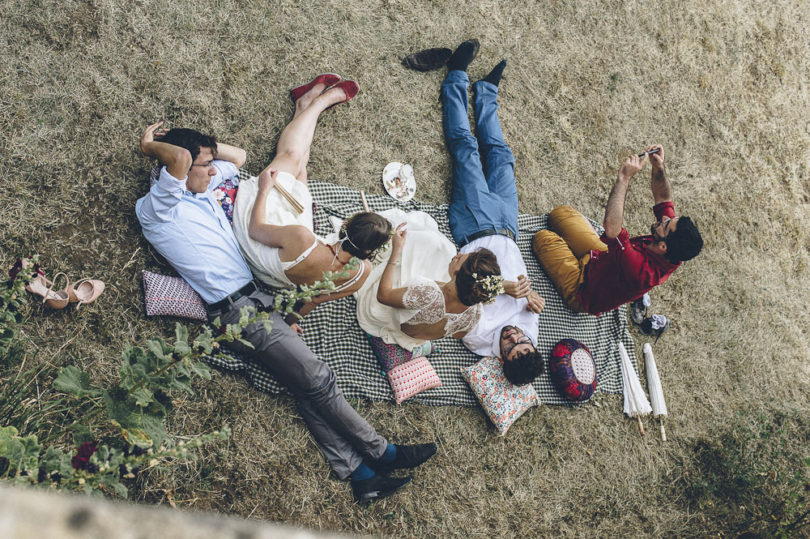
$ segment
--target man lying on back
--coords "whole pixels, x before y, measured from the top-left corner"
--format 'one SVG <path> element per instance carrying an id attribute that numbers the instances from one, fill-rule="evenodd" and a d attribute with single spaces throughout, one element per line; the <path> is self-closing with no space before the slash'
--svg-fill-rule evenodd
<path id="1" fill-rule="evenodd" d="M 220 324 L 238 324 L 241 309 L 272 310 L 274 297 L 259 290 L 241 253 L 230 224 L 211 191 L 225 179 L 235 176 L 246 157 L 244 150 L 221 143 L 196 131 L 185 129 L 158 131 L 162 121 L 148 127 L 143 134 L 140 145 L 143 154 L 158 159 L 162 165 L 159 177 L 147 195 L 137 201 L 136 212 L 146 238 L 155 248 L 200 295 L 207 304 L 209 323 L 219 317 Z M 299 410 L 317 444 L 340 479 L 351 479 L 354 496 L 359 502 L 369 502 L 391 494 L 409 482 L 411 477 L 387 477 L 387 473 L 395 469 L 416 467 L 431 457 L 437 449 L 435 444 L 404 446 L 390 444 L 371 427 L 349 404 L 336 384 L 336 376 L 330 367 L 315 356 L 278 313 L 273 312 L 270 318 L 272 329 L 268 332 L 260 321 L 242 329 L 242 338 L 251 343 L 253 349 L 235 341 L 225 345 L 268 367 L 293 394 Z"/>

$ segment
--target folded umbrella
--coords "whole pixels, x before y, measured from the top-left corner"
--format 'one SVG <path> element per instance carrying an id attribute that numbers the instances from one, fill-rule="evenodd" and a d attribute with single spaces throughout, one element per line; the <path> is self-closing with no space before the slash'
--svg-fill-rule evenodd
<path id="1" fill-rule="evenodd" d="M 641 385 L 639 378 L 626 350 L 623 343 L 619 342 L 618 346 L 620 354 L 623 385 L 624 401 L 624 413 L 631 417 L 636 417 L 638 421 L 639 429 L 642 435 L 645 433 L 641 421 L 641 416 L 646 415 L 651 413 L 652 409 Z"/>
<path id="2" fill-rule="evenodd" d="M 666 441 L 666 436 L 663 417 L 667 415 L 667 410 L 660 379 L 650 343 L 645 343 L 643 347 L 643 353 L 645 357 L 645 365 L 647 377 L 647 382 L 652 408 L 653 415 L 660 418 L 660 428 L 662 441 Z"/>

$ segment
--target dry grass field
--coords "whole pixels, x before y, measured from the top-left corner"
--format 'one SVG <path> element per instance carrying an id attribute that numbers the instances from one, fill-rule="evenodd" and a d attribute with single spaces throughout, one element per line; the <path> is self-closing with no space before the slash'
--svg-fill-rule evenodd
<path id="1" fill-rule="evenodd" d="M 658 342 L 656 356 L 670 411 L 667 443 L 661 442 L 650 419 L 646 437 L 622 414 L 620 396 L 599 396 L 600 407 L 538 407 L 517 423 L 504 440 L 497 436 L 479 409 L 357 402 L 360 412 L 393 441 L 437 440 L 439 452 L 400 494 L 364 509 L 354 504 L 348 486 L 334 479 L 288 398 L 261 395 L 238 377 L 220 374 L 179 405 L 170 429 L 177 435 L 201 433 L 230 423 L 234 437 L 188 465 L 144 476 L 136 493 L 137 499 L 333 531 L 390 536 L 694 536 L 774 533 L 781 520 L 800 517 L 788 495 L 808 496 L 806 484 L 794 477 L 810 454 L 810 314 L 810 232 L 810 3 L 799 1 L 476 1 L 469 3 L 384 0 L 310 2 L 95 0 L 0 0 L 0 178 L 4 194 L 0 216 L 0 264 L 9 266 L 17 256 L 39 252 L 47 272 L 103 279 L 109 287 L 99 301 L 82 309 L 47 312 L 34 302 L 22 329 L 28 365 L 78 365 L 101 380 L 115 376 L 124 344 L 172 334 L 174 321 L 144 318 L 140 270 L 170 271 L 141 236 L 133 205 L 146 191 L 150 163 L 136 147 L 143 127 L 157 120 L 210 132 L 248 151 L 247 169 L 258 171 L 269 161 L 279 132 L 293 114 L 287 90 L 327 70 L 358 80 L 362 91 L 355 100 L 324 115 L 312 150 L 310 177 L 382 194 L 381 168 L 392 159 L 414 164 L 420 200 L 441 204 L 449 197 L 449 158 L 443 146 L 438 89 L 445 72 L 416 73 L 399 65 L 406 53 L 479 37 L 482 51 L 468 70 L 475 81 L 503 57 L 509 59 L 500 97 L 502 129 L 515 154 L 521 212 L 540 214 L 567 202 L 599 220 L 622 157 L 651 143 L 663 143 L 677 209 L 696 220 L 706 240 L 705 251 L 652 293 L 654 309 L 673 318 L 673 329 Z M 648 168 L 631 184 L 624 223 L 631 233 L 643 233 L 652 221 Z"/>

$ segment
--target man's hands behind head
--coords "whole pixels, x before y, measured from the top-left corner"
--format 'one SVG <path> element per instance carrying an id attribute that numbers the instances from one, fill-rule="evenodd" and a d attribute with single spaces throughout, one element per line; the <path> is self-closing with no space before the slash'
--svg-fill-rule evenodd
<path id="1" fill-rule="evenodd" d="M 147 152 L 149 143 L 154 142 L 154 136 L 161 137 L 167 133 L 169 129 L 157 129 L 164 123 L 162 120 L 147 127 L 142 135 L 140 142 L 140 150 L 146 155 L 152 155 Z"/>

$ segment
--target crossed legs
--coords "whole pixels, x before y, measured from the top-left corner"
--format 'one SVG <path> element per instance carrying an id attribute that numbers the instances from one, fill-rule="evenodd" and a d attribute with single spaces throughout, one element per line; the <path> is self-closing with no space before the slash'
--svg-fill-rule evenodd
<path id="1" fill-rule="evenodd" d="M 388 443 L 356 411 L 348 402 L 336 384 L 336 377 L 331 368 L 315 356 L 307 346 L 290 328 L 276 312 L 272 316 L 272 329 L 267 333 L 261 323 L 252 324 L 243 330 L 242 337 L 253 345 L 253 350 L 237 342 L 228 345 L 236 351 L 247 355 L 271 369 L 281 383 L 293 393 L 297 406 L 315 441 L 326 457 L 335 473 L 341 479 L 346 479 L 365 459 L 378 460 L 385 450 Z M 221 314 L 221 324 L 236 323 L 240 316 L 240 307 L 254 304 L 248 297 L 237 300 L 232 307 Z"/>
<path id="2" fill-rule="evenodd" d="M 569 206 L 561 206 L 554 209 L 549 215 L 549 230 L 541 230 L 533 236 L 533 249 L 545 271 L 568 307 L 575 312 L 584 312 L 577 298 L 577 294 L 585 276 L 585 267 L 590 259 L 590 250 L 607 251 L 607 247 L 599 238 L 590 223 L 578 212 Z"/>

